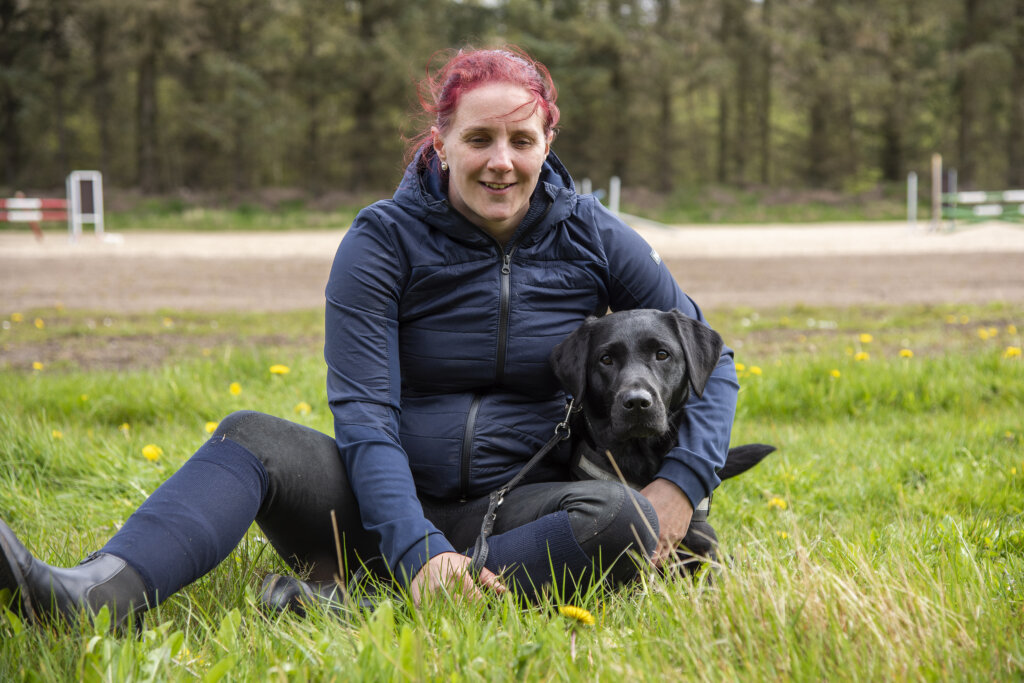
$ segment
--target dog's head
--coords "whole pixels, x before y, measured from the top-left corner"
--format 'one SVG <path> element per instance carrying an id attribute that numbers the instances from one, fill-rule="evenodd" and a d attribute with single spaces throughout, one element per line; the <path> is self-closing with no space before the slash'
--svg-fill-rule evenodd
<path id="1" fill-rule="evenodd" d="M 682 408 L 691 390 L 700 396 L 720 356 L 723 342 L 718 334 L 703 324 L 675 310 L 668 312 L 644 309 L 613 313 L 600 318 L 591 317 L 553 349 L 551 360 L 554 372 L 566 391 L 580 401 L 591 419 L 600 423 L 603 434 L 594 436 L 617 442 L 663 435 L 670 430 L 672 417 Z"/>

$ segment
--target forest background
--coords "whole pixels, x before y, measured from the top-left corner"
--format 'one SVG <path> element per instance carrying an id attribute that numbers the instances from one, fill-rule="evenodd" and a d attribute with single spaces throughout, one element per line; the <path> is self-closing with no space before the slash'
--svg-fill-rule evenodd
<path id="1" fill-rule="evenodd" d="M 68 170 L 88 168 L 102 170 L 107 187 L 126 188 L 145 195 L 239 196 L 272 188 L 301 188 L 301 202 L 336 201 L 391 191 L 400 176 L 405 142 L 421 129 L 408 118 L 416 104 L 416 83 L 445 48 L 516 43 L 548 65 L 559 87 L 563 118 L 555 149 L 577 178 L 590 177 L 599 188 L 617 174 L 627 187 L 661 197 L 713 187 L 898 195 L 910 170 L 925 178 L 934 151 L 958 170 L 960 188 L 996 190 L 1024 186 L 1024 0 L 262 0 L 0 0 L 0 195 L 22 189 L 61 188 Z"/>

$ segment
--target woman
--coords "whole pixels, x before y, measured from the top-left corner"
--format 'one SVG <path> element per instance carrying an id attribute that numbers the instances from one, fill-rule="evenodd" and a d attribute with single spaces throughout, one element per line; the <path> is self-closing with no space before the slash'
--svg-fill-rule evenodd
<path id="1" fill-rule="evenodd" d="M 458 53 L 425 84 L 424 109 L 432 117 L 393 199 L 376 203 L 360 212 L 339 247 L 326 291 L 327 392 L 335 423 L 335 439 L 277 418 L 247 411 L 227 417 L 210 440 L 144 503 L 102 550 L 74 569 L 56 569 L 34 559 L 0 522 L 0 587 L 19 588 L 27 611 L 55 602 L 62 613 L 109 604 L 119 609 L 119 619 L 152 605 L 209 571 L 232 550 L 255 519 L 283 559 L 314 582 L 329 581 L 338 570 L 331 511 L 340 526 L 346 574 L 378 557 L 417 603 L 436 589 L 503 591 L 508 583 L 528 593 L 565 577 L 583 578 L 595 565 L 615 582 L 627 581 L 637 570 L 624 554 L 633 549 L 659 563 L 684 537 L 695 504 L 713 491 L 726 452 L 738 388 L 730 351 L 725 350 L 700 399 L 691 398 L 677 448 L 670 453 L 656 480 L 639 494 L 613 482 L 569 481 L 567 446 L 555 450 L 507 497 L 499 512 L 483 570 L 472 572 L 470 553 L 492 491 L 507 482 L 548 438 L 563 412 L 565 398 L 547 364 L 551 348 L 587 317 L 610 309 L 657 308 L 703 318 L 647 243 L 590 197 L 576 195 L 570 175 L 550 149 L 559 117 L 554 86 L 545 67 L 516 50 L 469 50 Z"/>

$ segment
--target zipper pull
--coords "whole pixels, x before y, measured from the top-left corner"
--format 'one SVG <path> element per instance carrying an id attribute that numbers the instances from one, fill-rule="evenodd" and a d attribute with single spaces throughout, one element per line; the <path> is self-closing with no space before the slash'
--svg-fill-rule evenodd
<path id="1" fill-rule="evenodd" d="M 512 256 L 511 252 L 503 254 L 503 263 L 501 271 L 502 275 L 506 275 L 510 274 L 510 264 Z"/>

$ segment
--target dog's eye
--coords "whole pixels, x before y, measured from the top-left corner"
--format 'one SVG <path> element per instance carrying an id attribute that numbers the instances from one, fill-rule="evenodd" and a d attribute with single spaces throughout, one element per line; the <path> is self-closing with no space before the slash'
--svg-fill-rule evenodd
<path id="1" fill-rule="evenodd" d="M 599 362 L 603 365 L 611 365 L 613 361 L 610 355 L 606 354 L 599 357 Z"/>
<path id="2" fill-rule="evenodd" d="M 663 361 L 668 359 L 670 355 L 667 351 L 663 350 L 658 350 L 656 353 L 656 360 Z"/>

